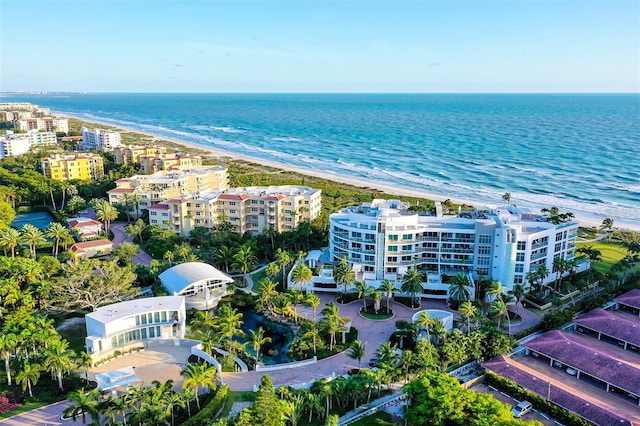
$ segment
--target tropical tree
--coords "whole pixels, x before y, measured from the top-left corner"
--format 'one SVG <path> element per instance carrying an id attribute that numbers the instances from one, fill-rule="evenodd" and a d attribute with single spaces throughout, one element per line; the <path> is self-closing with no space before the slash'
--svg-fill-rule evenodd
<path id="1" fill-rule="evenodd" d="M 503 200 L 507 203 L 510 203 L 511 199 L 511 194 L 508 192 L 507 192 L 503 194 L 502 199 Z"/>
<path id="2" fill-rule="evenodd" d="M 516 308 L 516 312 L 518 309 L 518 304 L 521 304 L 524 297 L 526 293 L 526 290 L 523 284 L 515 284 L 513 288 L 513 289 L 508 292 L 515 300 Z"/>
<path id="3" fill-rule="evenodd" d="M 5 364 L 5 369 L 7 378 L 7 382 L 10 387 L 12 384 L 12 379 L 10 365 L 10 359 L 15 350 L 19 343 L 17 337 L 14 333 L 0 333 L 0 355 L 3 359 Z"/>
<path id="4" fill-rule="evenodd" d="M 195 392 L 195 397 L 198 410 L 200 410 L 200 405 L 198 395 L 198 390 L 201 386 L 204 391 L 207 387 L 212 390 L 215 388 L 216 367 L 204 362 L 196 364 L 188 364 L 180 373 L 184 378 L 183 386 L 192 388 Z"/>
<path id="5" fill-rule="evenodd" d="M 381 284 L 379 288 L 379 290 L 386 293 L 387 303 L 387 313 L 391 313 L 390 306 L 390 301 L 393 296 L 393 292 L 395 291 L 395 283 L 387 279 L 383 279 Z"/>
<path id="6" fill-rule="evenodd" d="M 86 419 L 86 414 L 89 414 L 92 420 L 99 420 L 99 407 L 98 398 L 99 392 L 95 389 L 85 393 L 85 388 L 81 388 L 67 394 L 67 398 L 70 402 L 70 405 L 65 408 L 62 415 L 67 418 L 71 417 L 75 422 L 79 415 L 82 417 L 83 424 L 87 424 Z"/>
<path id="7" fill-rule="evenodd" d="M 475 316 L 477 309 L 470 300 L 465 302 L 461 303 L 458 309 L 459 314 L 466 319 L 467 323 L 467 333 L 471 330 L 470 326 L 470 322 L 471 318 Z"/>
<path id="8" fill-rule="evenodd" d="M 497 326 L 499 330 L 500 328 L 502 318 L 506 318 L 509 326 L 509 334 L 511 334 L 510 329 L 510 322 L 508 316 L 508 309 L 506 303 L 502 299 L 498 298 L 492 303 L 491 308 L 491 312 L 497 320 Z"/>
<path id="9" fill-rule="evenodd" d="M 276 261 L 279 266 L 281 270 L 282 278 L 282 284 L 283 288 L 286 288 L 286 282 L 285 284 L 286 276 L 285 271 L 287 266 L 292 263 L 291 257 L 287 251 L 278 248 L 275 255 Z"/>
<path id="10" fill-rule="evenodd" d="M 36 257 L 36 252 L 37 246 L 46 242 L 46 239 L 42 231 L 36 227 L 30 224 L 26 224 L 22 226 L 21 235 L 21 240 L 29 246 L 31 256 L 34 260 Z"/>
<path id="11" fill-rule="evenodd" d="M 360 369 L 362 357 L 363 359 L 365 355 L 366 344 L 359 340 L 355 340 L 350 346 L 346 356 L 358 362 L 358 368 Z"/>
<path id="12" fill-rule="evenodd" d="M 301 293 L 303 290 L 303 286 L 311 283 L 313 278 L 313 274 L 311 270 L 308 266 L 303 263 L 298 263 L 293 269 L 291 273 L 291 279 L 293 284 L 299 284 Z"/>
<path id="13" fill-rule="evenodd" d="M 265 274 L 273 281 L 278 274 L 280 270 L 279 265 L 275 262 L 270 262 L 265 269 Z"/>
<path id="14" fill-rule="evenodd" d="M 372 299 L 374 303 L 374 310 L 376 314 L 378 314 L 380 309 L 380 303 L 382 299 L 382 295 L 378 289 L 373 287 L 369 287 L 368 290 L 369 295 Z"/>
<path id="15" fill-rule="evenodd" d="M 258 281 L 259 289 L 257 293 L 257 300 L 258 304 L 261 309 L 266 309 L 269 313 L 273 314 L 274 310 L 274 305 L 275 299 L 279 294 L 276 288 L 276 284 L 268 278 L 263 278 Z"/>
<path id="16" fill-rule="evenodd" d="M 226 341 L 228 351 L 232 353 L 233 341 L 234 336 L 244 336 L 244 332 L 240 329 L 243 323 L 242 318 L 243 314 L 238 312 L 236 309 L 232 308 L 226 303 L 219 308 L 218 330 Z"/>
<path id="17" fill-rule="evenodd" d="M 421 312 L 420 312 L 416 321 L 416 325 L 424 329 L 427 335 L 427 341 L 430 342 L 430 329 L 432 321 L 427 311 L 423 311 Z"/>
<path id="18" fill-rule="evenodd" d="M 75 355 L 74 351 L 69 349 L 69 344 L 67 340 L 52 340 L 45 350 L 43 363 L 43 367 L 48 370 L 57 378 L 60 391 L 64 391 L 62 380 L 64 373 L 71 370 L 76 364 L 74 359 Z"/>
<path id="19" fill-rule="evenodd" d="M 402 277 L 402 282 L 401 289 L 403 292 L 411 295 L 412 305 L 415 306 L 416 293 L 422 293 L 423 289 L 422 284 L 424 279 L 423 275 L 417 268 L 415 262 L 414 263 L 413 268 L 408 270 Z"/>
<path id="20" fill-rule="evenodd" d="M 304 301 L 305 305 L 311 308 L 313 312 L 313 323 L 317 322 L 317 318 L 316 313 L 318 307 L 320 306 L 321 302 L 320 298 L 315 294 L 311 293 L 306 296 Z"/>
<path id="21" fill-rule="evenodd" d="M 344 256 L 340 263 L 334 267 L 333 272 L 333 276 L 336 284 L 343 286 L 343 300 L 346 300 L 347 287 L 353 284 L 356 279 L 355 272 L 352 267 L 348 265 L 346 258 Z"/>
<path id="22" fill-rule="evenodd" d="M 95 210 L 96 218 L 104 224 L 106 233 L 109 233 L 110 225 L 113 220 L 117 219 L 118 215 L 118 210 L 107 201 L 98 199 L 93 199 L 90 203 Z"/>
<path id="23" fill-rule="evenodd" d="M 132 202 L 132 193 L 129 193 L 125 192 L 120 195 L 120 198 L 124 206 L 126 213 L 127 224 L 128 223 L 130 223 L 130 211 L 131 213 L 133 203 Z"/>
<path id="24" fill-rule="evenodd" d="M 502 300 L 504 293 L 504 288 L 500 282 L 496 281 L 492 282 L 488 292 L 492 299 L 497 299 L 495 298 Z"/>
<path id="25" fill-rule="evenodd" d="M 264 329 L 260 326 L 257 331 L 255 330 L 249 330 L 248 340 L 251 345 L 256 353 L 256 357 L 259 362 L 260 359 L 260 348 L 266 343 L 271 343 L 272 341 L 271 337 L 264 337 Z"/>
<path id="26" fill-rule="evenodd" d="M 471 293 L 469 289 L 470 284 L 467 277 L 463 272 L 459 272 L 451 279 L 449 287 L 449 296 L 459 304 L 466 301 L 469 301 L 471 297 Z"/>
<path id="27" fill-rule="evenodd" d="M 306 327 L 303 336 L 304 339 L 311 339 L 313 343 L 314 356 L 315 355 L 317 355 L 317 342 L 320 338 L 320 330 L 317 323 L 311 323 L 310 325 Z"/>
<path id="28" fill-rule="evenodd" d="M 53 252 L 54 256 L 58 256 L 59 245 L 61 241 L 68 240 L 71 236 L 70 232 L 66 227 L 61 224 L 57 222 L 52 222 L 46 230 L 45 229 L 44 235 L 54 240 Z"/>
<path id="29" fill-rule="evenodd" d="M 125 226 L 125 234 L 127 237 L 135 235 L 138 236 L 140 243 L 144 243 L 143 238 L 143 233 L 149 226 L 141 219 L 137 219 L 135 223 Z"/>
<path id="30" fill-rule="evenodd" d="M 13 228 L 6 228 L 0 235 L 0 245 L 4 250 L 6 256 L 7 249 L 11 254 L 11 259 L 15 258 L 15 250 L 22 240 L 21 235 L 19 231 Z"/>
<path id="31" fill-rule="evenodd" d="M 247 276 L 249 271 L 254 267 L 257 262 L 257 259 L 255 255 L 251 246 L 247 245 L 240 247 L 236 253 L 233 257 L 234 260 L 233 267 L 242 271 L 245 285 L 248 283 Z"/>
<path id="32" fill-rule="evenodd" d="M 358 298 L 362 297 L 363 301 L 363 310 L 366 311 L 366 301 L 367 291 L 368 289 L 366 285 L 365 281 L 355 281 L 355 286 L 358 292 Z"/>
<path id="33" fill-rule="evenodd" d="M 600 227 L 602 230 L 607 230 L 611 231 L 613 227 L 614 223 L 613 219 L 606 217 L 608 218 L 603 219 L 602 224 Z"/>
<path id="34" fill-rule="evenodd" d="M 28 358 L 24 362 L 21 371 L 17 374 L 16 378 L 16 382 L 22 386 L 23 391 L 28 389 L 30 397 L 33 397 L 32 388 L 37 383 L 39 379 L 41 374 L 42 368 L 39 364 L 35 363 L 32 364 Z"/>

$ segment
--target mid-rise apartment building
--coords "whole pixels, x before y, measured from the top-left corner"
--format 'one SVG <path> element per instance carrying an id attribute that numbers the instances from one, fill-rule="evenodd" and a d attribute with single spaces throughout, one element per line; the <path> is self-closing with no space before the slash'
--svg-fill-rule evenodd
<path id="1" fill-rule="evenodd" d="M 183 169 L 200 167 L 202 163 L 201 157 L 196 155 L 173 152 L 167 152 L 166 148 L 158 146 L 141 146 L 124 145 L 114 149 L 115 164 L 140 164 L 140 171 L 144 174 L 152 174 L 161 171 L 165 171 L 175 169 Z"/>
<path id="2" fill-rule="evenodd" d="M 104 152 L 108 152 L 121 145 L 121 134 L 117 131 L 101 129 L 91 129 L 83 127 L 81 130 L 83 139 L 83 147 L 86 149 L 96 149 Z"/>
<path id="3" fill-rule="evenodd" d="M 375 200 L 360 206 L 347 208 L 330 216 L 330 235 L 329 245 L 332 258 L 337 261 L 345 257 L 358 273 L 360 279 L 375 281 L 388 279 L 399 283 L 403 274 L 414 267 L 426 273 L 427 279 L 423 286 L 426 295 L 438 298 L 447 298 L 448 285 L 441 282 L 441 274 L 452 275 L 462 272 L 472 280 L 479 274 L 501 282 L 507 292 L 517 283 L 526 283 L 526 273 L 535 270 L 543 264 L 552 272 L 554 259 L 560 257 L 569 260 L 574 258 L 578 224 L 573 222 L 554 224 L 547 221 L 545 217 L 507 206 L 485 211 L 476 211 L 464 217 L 427 216 L 409 212 L 406 204 L 395 200 Z M 555 274 L 548 274 L 545 284 L 555 279 Z"/>
<path id="4" fill-rule="evenodd" d="M 85 153 L 78 153 L 66 155 L 58 155 L 42 158 L 41 163 L 44 175 L 49 178 L 56 180 L 64 181 L 77 179 L 82 180 L 96 180 L 104 176 L 104 168 L 103 159 L 99 154 Z"/>
<path id="5" fill-rule="evenodd" d="M 185 237 L 197 226 L 211 229 L 225 222 L 231 226 L 233 231 L 240 233 L 250 232 L 260 233 L 271 227 L 278 232 L 293 230 L 301 223 L 312 221 L 321 213 L 321 190 L 303 186 L 277 186 L 234 188 L 223 191 L 212 191 L 188 195 L 164 201 L 149 208 L 150 223 L 176 232 Z"/>
<path id="6" fill-rule="evenodd" d="M 108 191 L 109 201 L 112 205 L 122 203 L 122 193 L 136 193 L 140 198 L 139 208 L 143 210 L 162 201 L 181 197 L 200 192 L 211 191 L 222 191 L 228 187 L 228 172 L 225 167 L 213 166 L 205 166 L 187 169 L 163 171 L 148 175 L 137 175 L 116 181 L 116 188 Z"/>
<path id="7" fill-rule="evenodd" d="M 9 130 L 5 136 L 0 136 L 0 159 L 13 156 L 14 157 L 24 154 L 32 148 L 48 146 L 56 146 L 57 144 L 56 134 L 52 132 L 40 132 L 35 130 L 24 133 L 16 134 Z"/>
<path id="8" fill-rule="evenodd" d="M 166 148 L 158 146 L 134 145 L 122 145 L 114 148 L 114 160 L 116 164 L 140 164 L 140 157 L 144 155 L 158 155 L 167 152 Z"/>
<path id="9" fill-rule="evenodd" d="M 15 120 L 13 120 L 14 128 L 23 131 L 36 130 L 54 132 L 62 132 L 69 133 L 68 120 L 69 119 L 57 117 L 35 117 L 33 118 L 22 118 Z"/>

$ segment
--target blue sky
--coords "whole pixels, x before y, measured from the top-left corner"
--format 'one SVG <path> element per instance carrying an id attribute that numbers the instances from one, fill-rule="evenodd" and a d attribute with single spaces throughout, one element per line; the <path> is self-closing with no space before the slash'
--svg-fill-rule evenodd
<path id="1" fill-rule="evenodd" d="M 78 90 L 112 92 L 640 92 L 640 0 L 485 1 L 481 0 L 352 1 L 269 1 L 111 0 L 58 1 L 0 0 L 0 91 L 73 91 Z"/>

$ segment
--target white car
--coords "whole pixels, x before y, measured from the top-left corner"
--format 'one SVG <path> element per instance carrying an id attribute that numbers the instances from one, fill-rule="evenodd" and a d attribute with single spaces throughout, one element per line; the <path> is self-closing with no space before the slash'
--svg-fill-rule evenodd
<path id="1" fill-rule="evenodd" d="M 527 401 L 523 401 L 519 403 L 514 407 L 513 407 L 511 411 L 514 416 L 514 417 L 519 418 L 532 411 L 533 407 L 531 403 Z"/>

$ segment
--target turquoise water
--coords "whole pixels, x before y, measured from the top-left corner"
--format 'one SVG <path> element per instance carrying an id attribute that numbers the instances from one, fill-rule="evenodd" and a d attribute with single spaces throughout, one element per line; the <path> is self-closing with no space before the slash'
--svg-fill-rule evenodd
<path id="1" fill-rule="evenodd" d="M 260 350 L 262 359 L 265 365 L 269 365 L 289 362 L 292 360 L 288 357 L 288 353 L 293 337 L 293 333 L 289 328 L 281 324 L 272 321 L 252 310 L 242 311 L 243 315 L 242 321 L 244 322 L 241 328 L 244 332 L 248 334 L 250 330 L 257 330 L 261 326 L 265 331 L 265 337 L 270 337 L 272 342 L 264 344 Z M 250 347 L 249 350 L 254 351 Z"/>
<path id="2" fill-rule="evenodd" d="M 17 214 L 14 220 L 11 225 L 12 227 L 20 229 L 25 224 L 30 224 L 44 231 L 54 219 L 49 213 L 45 212 L 35 212 L 33 213 L 29 213 Z"/>
<path id="3" fill-rule="evenodd" d="M 504 192 L 511 192 L 514 204 L 535 209 L 552 206 L 581 215 L 606 217 L 640 226 L 640 95 L 586 95 L 406 94 L 89 94 L 85 95 L 13 95 L 3 97 L 3 101 L 28 101 L 86 119 L 130 127 L 154 134 L 180 139 L 237 153 L 321 171 L 331 172 L 451 197 L 497 203 Z"/>

